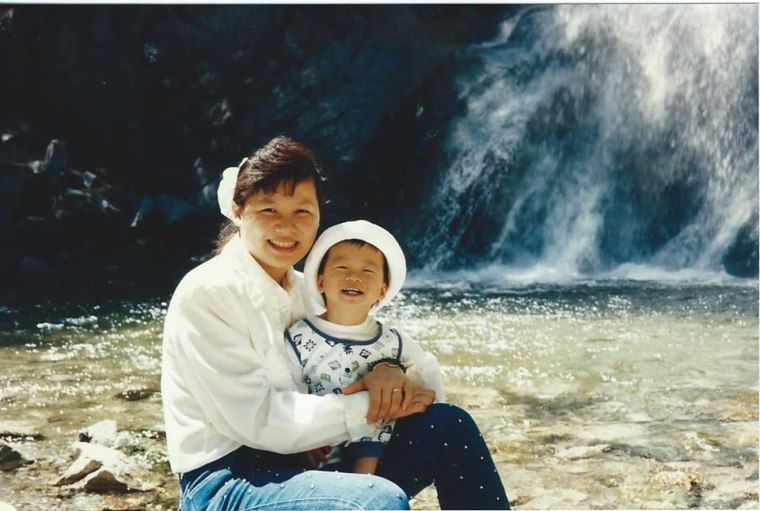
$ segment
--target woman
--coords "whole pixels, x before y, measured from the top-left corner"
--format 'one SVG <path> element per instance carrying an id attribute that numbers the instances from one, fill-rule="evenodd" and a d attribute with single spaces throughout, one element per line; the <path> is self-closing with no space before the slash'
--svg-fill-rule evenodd
<path id="1" fill-rule="evenodd" d="M 223 237 L 228 238 L 216 256 L 189 272 L 178 285 L 167 311 L 163 341 L 162 390 L 169 457 L 173 471 L 180 473 L 181 503 L 183 511 L 207 509 L 408 509 L 408 497 L 435 481 L 443 508 L 506 508 L 509 504 L 487 449 L 472 419 L 463 411 L 451 405 L 433 405 L 435 392 L 414 384 L 394 363 L 380 364 L 343 395 L 320 396 L 300 394 L 286 358 L 283 331 L 311 312 L 304 301 L 303 280 L 291 267 L 307 254 L 315 239 L 320 219 L 319 184 L 323 181 L 314 156 L 306 147 L 285 137 L 277 137 L 235 168 L 227 169 L 219 189 L 220 210 L 232 221 Z M 376 476 L 311 470 L 326 458 L 327 445 L 356 440 L 372 431 L 372 422 L 396 418 L 396 430 Z"/>

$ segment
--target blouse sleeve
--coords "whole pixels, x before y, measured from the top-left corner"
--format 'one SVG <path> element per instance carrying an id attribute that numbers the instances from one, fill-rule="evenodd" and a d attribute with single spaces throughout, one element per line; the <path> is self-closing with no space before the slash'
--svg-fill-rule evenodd
<path id="1" fill-rule="evenodd" d="M 433 354 L 422 349 L 420 345 L 410 337 L 403 332 L 399 332 L 402 344 L 401 355 L 400 359 L 401 363 L 408 367 L 407 375 L 414 383 L 434 390 L 436 394 L 435 402 L 444 402 L 443 376 L 439 363 Z"/>
<path id="2" fill-rule="evenodd" d="M 222 435 L 248 446 L 284 454 L 300 452 L 318 447 L 360 438 L 372 432 L 372 426 L 366 424 L 365 414 L 368 407 L 367 392 L 361 392 L 351 395 L 314 396 L 288 390 L 276 390 L 269 382 L 264 360 L 252 346 L 250 324 L 258 324 L 242 317 L 230 296 L 225 304 L 224 295 L 201 287 L 175 294 L 166 316 L 164 336 L 164 371 L 168 373 L 163 391 L 165 404 L 179 425 L 202 421 Z M 268 324 L 261 320 L 262 328 Z"/>

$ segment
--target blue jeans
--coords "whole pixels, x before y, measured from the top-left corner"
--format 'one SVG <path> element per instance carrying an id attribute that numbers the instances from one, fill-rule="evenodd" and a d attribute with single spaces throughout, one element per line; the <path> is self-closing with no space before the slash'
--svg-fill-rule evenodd
<path id="1" fill-rule="evenodd" d="M 243 447 L 196 470 L 183 474 L 180 480 L 182 511 L 232 511 L 290 509 L 295 510 L 318 509 L 409 509 L 408 499 L 430 484 L 435 482 L 441 509 L 509 509 L 509 503 L 487 447 L 474 422 L 467 412 L 453 405 L 435 403 L 425 413 L 397 420 L 393 437 L 387 446 L 376 475 L 371 475 L 299 468 L 298 458 Z"/>

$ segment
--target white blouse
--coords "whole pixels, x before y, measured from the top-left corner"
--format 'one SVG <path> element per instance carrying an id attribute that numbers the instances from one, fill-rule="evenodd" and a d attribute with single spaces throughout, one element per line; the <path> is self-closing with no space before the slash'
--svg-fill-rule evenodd
<path id="1" fill-rule="evenodd" d="M 277 284 L 250 255 L 239 237 L 235 237 L 223 248 L 222 253 L 190 271 L 179 284 L 169 305 L 164 326 L 161 384 L 169 459 L 173 472 L 186 472 L 200 467 L 229 453 L 243 445 L 284 454 L 295 453 L 323 446 L 359 439 L 372 431 L 365 418 L 368 407 L 368 393 L 321 396 L 303 394 L 297 390 L 300 376 L 291 369 L 283 340 L 285 329 L 309 313 L 302 298 L 305 294 L 302 276 L 290 269 L 286 278 L 288 291 Z"/>

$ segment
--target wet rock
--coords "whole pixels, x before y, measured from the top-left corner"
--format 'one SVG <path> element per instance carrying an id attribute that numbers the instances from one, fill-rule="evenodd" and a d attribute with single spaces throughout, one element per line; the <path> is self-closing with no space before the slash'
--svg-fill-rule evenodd
<path id="1" fill-rule="evenodd" d="M 118 399 L 125 401 L 139 401 L 151 398 L 159 392 L 159 390 L 155 388 L 145 388 L 143 389 L 129 389 L 121 392 L 115 396 Z"/>
<path id="2" fill-rule="evenodd" d="M 64 472 L 64 473 L 55 483 L 55 485 L 59 486 L 72 484 L 83 479 L 83 478 L 101 468 L 103 463 L 98 460 L 81 456 Z"/>
<path id="3" fill-rule="evenodd" d="M 654 459 L 660 461 L 663 459 L 662 455 L 642 446 L 624 444 L 620 443 L 613 443 L 604 448 L 604 453 L 611 454 L 624 454 L 632 457 L 636 457 L 644 459 Z"/>
<path id="4" fill-rule="evenodd" d="M 91 188 L 97 177 L 95 174 L 89 171 L 85 171 L 82 175 L 82 177 L 83 183 L 86 188 Z"/>
<path id="5" fill-rule="evenodd" d="M 131 223 L 131 227 L 134 228 L 145 224 L 149 218 L 151 218 L 156 213 L 156 204 L 155 200 L 149 197 L 143 197 Z"/>
<path id="6" fill-rule="evenodd" d="M 726 501 L 737 498 L 737 495 L 741 496 L 741 500 L 747 500 L 754 501 L 757 506 L 758 499 L 758 489 L 757 482 L 753 480 L 737 480 L 735 481 L 728 481 L 717 483 L 715 488 L 709 494 L 710 500 L 715 500 Z"/>
<path id="7" fill-rule="evenodd" d="M 119 451 L 102 445 L 80 442 L 75 442 L 74 446 L 77 458 L 74 462 L 55 483 L 57 486 L 70 485 L 82 481 L 81 486 L 85 489 L 91 479 L 97 480 L 90 484 L 90 488 L 119 488 L 123 484 L 128 486 L 126 482 L 121 480 L 131 469 L 129 458 Z M 115 484 L 114 480 L 119 480 L 121 484 Z"/>
<path id="8" fill-rule="evenodd" d="M 68 164 L 68 153 L 66 144 L 64 141 L 57 139 L 52 139 L 48 145 L 46 150 L 45 159 L 43 163 L 44 170 L 53 174 L 62 174 L 67 170 Z"/>
<path id="9" fill-rule="evenodd" d="M 688 489 L 692 488 L 694 486 L 703 484 L 704 480 L 704 474 L 697 471 L 663 470 L 653 475 L 651 479 L 652 482 L 662 486 L 670 488 L 675 487 L 680 487 Z"/>
<path id="10" fill-rule="evenodd" d="M 117 213 L 121 213 L 121 208 L 115 205 L 109 200 L 100 194 L 94 194 L 93 201 L 96 207 L 103 213 L 107 215 Z"/>
<path id="11" fill-rule="evenodd" d="M 196 211 L 196 208 L 192 205 L 178 198 L 168 195 L 160 195 L 157 200 L 157 205 L 163 213 L 164 224 L 170 225 Z"/>
<path id="12" fill-rule="evenodd" d="M 210 171 L 205 164 L 202 158 L 198 157 L 193 163 L 193 167 L 197 184 L 202 187 L 214 183 L 212 184 L 216 185 L 217 174 Z"/>
<path id="13" fill-rule="evenodd" d="M 512 507 L 521 506 L 532 500 L 532 497 L 525 495 L 519 495 L 515 497 L 514 498 L 510 497 L 510 503 Z"/>
<path id="14" fill-rule="evenodd" d="M 143 465 L 135 457 L 130 457 L 115 449 L 102 445 L 91 443 L 77 442 L 73 444 L 77 458 L 55 484 L 59 486 L 68 486 L 76 490 L 95 493 L 121 493 L 135 491 L 148 491 L 154 486 L 143 482 L 150 477 Z M 112 425 L 97 423 L 90 433 L 97 436 L 112 431 Z"/>
<path id="15" fill-rule="evenodd" d="M 13 28 L 14 14 L 15 12 L 13 8 L 9 8 L 2 11 L 0 11 L 0 31 L 6 32 L 10 32 Z M 3 141 L 5 142 L 6 135 L 3 135 Z M 2 507 L 0 505 L 0 511 L 4 511 Z"/>
<path id="16" fill-rule="evenodd" d="M 131 445 L 134 441 L 131 435 L 126 432 L 119 432 L 116 421 L 114 420 L 104 420 L 90 426 L 80 433 L 79 438 L 80 442 L 95 444 L 111 448 L 122 448 Z"/>
<path id="17" fill-rule="evenodd" d="M 8 421 L 0 421 L 0 439 L 8 441 L 39 441 L 45 438 L 39 431 L 37 425 L 29 421 L 17 421 L 12 420 Z"/>
<path id="18" fill-rule="evenodd" d="M 94 493 L 125 493 L 133 490 L 123 478 L 122 476 L 118 476 L 106 469 L 100 469 L 85 479 L 82 487 L 86 491 Z"/>
<path id="19" fill-rule="evenodd" d="M 0 470 L 5 472 L 12 471 L 21 466 L 28 464 L 32 462 L 24 458 L 21 454 L 11 447 L 3 443 L 0 443 Z"/>
<path id="20" fill-rule="evenodd" d="M 157 427 L 147 429 L 143 429 L 136 432 L 140 437 L 148 439 L 155 439 L 162 440 L 166 438 L 166 434 L 165 429 L 161 426 L 155 426 Z"/>
<path id="21" fill-rule="evenodd" d="M 579 446 L 566 449 L 555 454 L 555 457 L 567 460 L 574 460 L 588 458 L 596 456 L 603 452 L 608 448 L 608 444 L 599 444 L 601 445 L 583 446 Z"/>
<path id="22" fill-rule="evenodd" d="M 217 203 L 217 193 L 218 183 L 211 183 L 206 185 L 194 196 L 194 200 L 195 204 L 202 208 L 210 208 Z"/>

